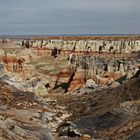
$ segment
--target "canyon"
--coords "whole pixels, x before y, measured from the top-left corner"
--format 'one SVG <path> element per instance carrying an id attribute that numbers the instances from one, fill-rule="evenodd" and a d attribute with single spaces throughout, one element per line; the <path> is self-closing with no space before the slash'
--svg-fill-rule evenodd
<path id="1" fill-rule="evenodd" d="M 87 139 L 96 140 L 136 140 L 140 139 L 140 57 L 140 36 L 110 36 L 90 37 L 86 36 L 68 37 L 42 37 L 12 38 L 1 38 L 0 41 L 0 119 L 0 139 L 11 140 L 43 140 L 82 140 Z"/>

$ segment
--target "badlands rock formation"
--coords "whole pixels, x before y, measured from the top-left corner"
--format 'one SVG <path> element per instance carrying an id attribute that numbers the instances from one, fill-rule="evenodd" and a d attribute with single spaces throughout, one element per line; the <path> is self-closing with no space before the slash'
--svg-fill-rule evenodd
<path id="1" fill-rule="evenodd" d="M 126 41 L 113 41 L 95 40 L 81 40 L 77 41 L 71 40 L 63 41 L 65 40 L 47 40 L 49 41 L 43 40 L 34 40 L 36 41 L 31 41 L 34 43 L 30 43 L 32 47 L 40 47 L 51 48 L 58 47 L 64 50 L 72 50 L 74 49 L 76 51 L 89 51 L 98 52 L 100 47 L 102 51 L 102 52 L 111 53 L 129 53 L 138 51 L 140 46 L 140 40 L 132 41 L 134 40 Z"/>
<path id="2" fill-rule="evenodd" d="M 15 38 L 6 39 L 6 38 L 0 40 L 0 106 L 0 138 L 8 140 L 23 140 L 21 139 L 34 140 L 63 140 L 67 139 L 80 140 L 87 136 L 88 139 L 117 140 L 136 140 L 140 138 L 140 111 L 139 113 L 140 101 L 140 38 L 136 36 L 124 37 L 46 37 Z"/>

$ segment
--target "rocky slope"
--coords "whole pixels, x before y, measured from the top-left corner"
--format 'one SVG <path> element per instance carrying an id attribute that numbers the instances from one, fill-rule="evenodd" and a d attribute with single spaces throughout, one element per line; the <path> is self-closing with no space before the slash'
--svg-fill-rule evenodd
<path id="1" fill-rule="evenodd" d="M 44 100 L 43 98 L 39 97 L 37 97 L 34 93 L 26 92 L 21 91 L 6 83 L 0 82 L 0 90 L 1 88 L 0 95 L 0 137 L 1 139 L 10 140 L 40 140 L 44 139 L 47 140 L 51 140 L 53 139 L 53 135 L 56 134 L 56 129 L 59 123 L 62 123 L 64 119 L 70 115 L 63 107 L 59 106 L 53 106 L 53 101 L 51 101 L 51 99 Z"/>
<path id="2" fill-rule="evenodd" d="M 73 125 L 75 130 L 78 130 L 81 134 L 85 133 L 90 134 L 93 138 L 98 139 L 103 139 L 110 140 L 108 139 L 117 140 L 124 140 L 129 139 L 133 137 L 133 139 L 136 140 L 136 138 L 134 139 L 135 135 L 139 132 L 140 128 L 140 114 L 139 110 L 140 104 L 140 78 L 136 78 L 138 79 L 133 79 L 114 89 L 110 89 L 102 90 L 99 92 L 92 92 L 90 93 L 77 96 L 70 97 L 60 98 L 57 97 L 58 101 L 58 105 L 59 104 L 66 106 L 68 111 L 72 112 L 72 115 L 66 120 L 69 122 Z M 58 133 L 62 133 L 62 130 L 61 132 Z"/>

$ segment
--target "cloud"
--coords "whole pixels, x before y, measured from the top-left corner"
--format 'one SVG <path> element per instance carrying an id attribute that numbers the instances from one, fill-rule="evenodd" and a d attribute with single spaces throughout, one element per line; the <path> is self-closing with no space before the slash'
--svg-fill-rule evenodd
<path id="1" fill-rule="evenodd" d="M 23 0 L 0 0 L 0 34 L 93 34 L 104 33 L 102 34 L 111 33 L 109 34 L 116 33 L 140 33 L 140 28 L 138 23 L 140 23 L 140 19 L 139 15 L 140 11 L 140 0 Z"/>

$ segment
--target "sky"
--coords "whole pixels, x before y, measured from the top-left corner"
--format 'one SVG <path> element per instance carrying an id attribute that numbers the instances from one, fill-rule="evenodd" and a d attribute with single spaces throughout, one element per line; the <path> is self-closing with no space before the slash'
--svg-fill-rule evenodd
<path id="1" fill-rule="evenodd" d="M 58 35 L 71 34 L 75 35 L 82 34 L 140 34 L 140 0 L 0 0 L 0 35 Z"/>

